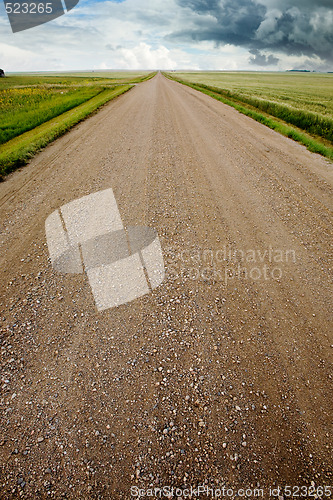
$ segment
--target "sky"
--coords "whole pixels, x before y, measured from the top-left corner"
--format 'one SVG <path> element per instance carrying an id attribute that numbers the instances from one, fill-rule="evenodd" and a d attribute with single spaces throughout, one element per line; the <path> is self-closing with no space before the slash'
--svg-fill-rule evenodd
<path id="1" fill-rule="evenodd" d="M 81 0 L 73 10 L 50 22 L 18 33 L 12 33 L 3 2 L 0 0 L 0 67 L 7 71 L 58 71 L 116 69 L 135 70 L 147 69 L 176 70 L 234 70 L 269 71 L 299 69 L 322 71 L 333 71 L 333 0 L 112 0 Z"/>

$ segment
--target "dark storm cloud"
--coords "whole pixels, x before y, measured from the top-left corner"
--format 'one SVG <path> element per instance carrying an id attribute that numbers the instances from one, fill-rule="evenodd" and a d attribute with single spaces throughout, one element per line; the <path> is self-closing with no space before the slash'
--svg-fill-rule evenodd
<path id="1" fill-rule="evenodd" d="M 261 53 L 259 50 L 255 49 L 251 49 L 250 52 L 254 57 L 250 57 L 249 60 L 250 63 L 255 65 L 262 66 L 267 66 L 277 64 L 280 60 L 272 55 L 267 56 Z"/>
<path id="2" fill-rule="evenodd" d="M 228 43 L 236 45 L 243 45 L 247 43 L 249 38 L 253 38 L 257 29 L 258 29 L 265 14 L 266 10 L 264 6 L 255 4 L 252 0 L 238 0 L 237 3 L 233 0 L 225 0 L 223 3 L 218 0 L 177 0 L 180 6 L 188 9 L 197 15 L 193 17 L 193 25 L 192 29 L 183 31 L 184 36 L 190 38 L 197 40 L 212 40 L 218 43 Z"/>
<path id="3" fill-rule="evenodd" d="M 265 65 L 272 63 L 274 56 L 265 57 L 259 51 L 280 52 L 290 55 L 313 57 L 317 56 L 322 60 L 333 61 L 333 4 L 331 0 L 199 0 L 176 0 L 179 6 L 186 10 L 188 15 L 188 28 L 171 35 L 172 39 L 191 41 L 214 41 L 217 45 L 230 44 L 248 48 L 255 57 L 250 59 L 254 64 Z"/>

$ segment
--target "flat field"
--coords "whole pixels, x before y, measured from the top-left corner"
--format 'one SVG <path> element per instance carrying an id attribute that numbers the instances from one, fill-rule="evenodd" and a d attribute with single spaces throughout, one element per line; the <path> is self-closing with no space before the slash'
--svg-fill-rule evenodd
<path id="1" fill-rule="evenodd" d="M 143 71 L 139 72 L 123 71 L 102 71 L 94 72 L 66 72 L 62 73 L 58 72 L 42 72 L 20 73 L 8 73 L 6 77 L 0 79 L 0 90 L 13 87 L 37 85 L 65 86 L 86 85 L 105 85 L 125 83 L 136 83 L 149 76 L 152 73 Z"/>
<path id="2" fill-rule="evenodd" d="M 214 93 L 213 97 L 230 100 L 232 104 L 240 104 L 248 110 L 263 112 L 265 117 L 274 117 L 305 132 L 329 148 L 333 145 L 333 74 L 301 73 L 290 72 L 286 73 L 229 72 L 174 72 L 168 76 L 187 83 L 202 91 Z M 297 140 L 301 139 L 299 135 L 289 130 L 285 134 Z M 263 116 L 248 112 L 250 116 L 265 122 Z M 272 123 L 266 120 L 267 124 L 271 127 Z M 316 149 L 312 141 L 312 146 L 312 150 Z M 271 128 L 279 129 L 278 125 Z M 281 126 L 279 131 L 284 133 Z M 237 108 L 242 112 L 245 110 Z M 299 141 L 304 143 L 304 139 Z"/>
<path id="3" fill-rule="evenodd" d="M 90 99 L 101 92 L 104 88 L 99 86 L 87 87 L 77 87 L 29 86 L 18 88 L 9 88 L 0 92 L 0 144 L 3 144 L 13 138 L 77 106 Z"/>
<path id="4" fill-rule="evenodd" d="M 333 119 L 333 74 L 305 73 L 277 73 L 237 72 L 188 72 L 186 73 L 172 73 L 178 77 L 196 83 L 200 83 L 228 90 L 249 97 L 256 97 L 295 107 L 302 110 L 307 110 L 329 116 Z"/>
<path id="5" fill-rule="evenodd" d="M 0 79 L 0 174 L 4 175 L 28 160 L 35 151 L 60 135 L 109 100 L 131 88 L 132 84 L 140 82 L 151 76 L 148 72 L 144 73 L 124 72 L 108 72 L 92 73 L 62 74 L 39 73 L 31 74 L 12 74 Z M 56 123 L 52 121 L 57 118 Z"/>

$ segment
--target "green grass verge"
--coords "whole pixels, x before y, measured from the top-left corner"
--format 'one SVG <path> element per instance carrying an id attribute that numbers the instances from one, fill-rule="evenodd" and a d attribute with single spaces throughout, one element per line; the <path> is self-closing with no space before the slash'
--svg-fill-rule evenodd
<path id="1" fill-rule="evenodd" d="M 241 103 L 238 100 L 239 94 L 221 89 L 201 84 L 194 83 L 180 79 L 169 74 L 165 74 L 165 76 L 182 84 L 186 85 L 228 105 L 231 106 L 240 112 L 250 117 L 276 131 L 306 146 L 309 151 L 323 155 L 333 161 L 333 148 L 320 142 L 318 139 L 281 121 L 276 121 L 271 117 L 270 112 L 273 108 L 270 103 L 254 98 L 242 99 Z M 318 121 L 311 129 L 311 123 L 312 115 L 317 116 L 313 113 L 303 112 L 307 115 L 307 119 L 303 122 L 308 124 L 311 132 L 314 129 L 318 131 Z M 332 136 L 332 119 L 329 124 L 325 124 L 324 128 L 327 125 L 328 129 L 323 138 L 327 139 Z M 278 117 L 272 113 L 277 119 L 288 121 L 291 115 L 287 113 L 281 113 Z M 267 114 L 260 113 L 261 110 Z"/>
<path id="2" fill-rule="evenodd" d="M 124 85 L 104 90 L 96 96 L 72 109 L 15 138 L 0 146 L 0 181 L 9 173 L 28 162 L 36 152 L 40 150 L 55 139 L 62 135 L 75 125 L 90 115 L 104 104 L 132 88 L 132 85 Z"/>
<path id="3" fill-rule="evenodd" d="M 52 88 L 48 89 L 35 87 L 19 88 L 5 90 L 0 93 L 0 144 L 3 144 L 20 135 L 78 106 L 91 99 L 106 89 L 102 87 L 92 87 L 88 86 L 77 89 L 65 88 L 61 90 Z"/>
<path id="4" fill-rule="evenodd" d="M 129 80 L 129 83 L 139 83 L 150 80 L 151 79 L 158 73 L 156 72 L 152 72 L 146 75 L 142 76 L 141 76 L 137 78 L 133 78 Z"/>

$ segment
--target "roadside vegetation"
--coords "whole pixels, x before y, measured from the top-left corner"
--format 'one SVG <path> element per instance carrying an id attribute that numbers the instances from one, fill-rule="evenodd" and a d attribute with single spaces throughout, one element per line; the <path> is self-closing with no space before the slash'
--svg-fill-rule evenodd
<path id="1" fill-rule="evenodd" d="M 58 89 L 43 87 L 26 87 L 22 88 L 10 88 L 1 92 L 0 105 L 0 145 L 19 135 L 38 126 L 47 121 L 77 106 L 103 92 L 103 88 L 95 87 L 84 87 L 76 89 L 68 89 L 66 88 Z"/>
<path id="2" fill-rule="evenodd" d="M 166 74 L 168 77 L 202 92 L 235 108 L 242 113 L 307 146 L 310 151 L 318 153 L 333 160 L 333 75 L 327 74 L 261 73 L 221 72 L 217 73 L 190 72 Z"/>
<path id="3" fill-rule="evenodd" d="M 8 76 L 0 80 L 0 181 L 8 173 L 27 163 L 36 152 L 80 122 L 107 102 L 132 88 L 133 84 L 139 83 L 152 77 L 155 73 L 144 74 L 132 73 L 106 73 L 102 72 L 100 77 L 94 73 L 82 74 L 82 76 L 40 74 L 32 75 L 18 75 Z"/>

